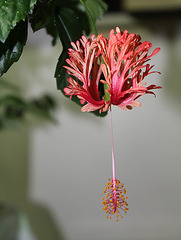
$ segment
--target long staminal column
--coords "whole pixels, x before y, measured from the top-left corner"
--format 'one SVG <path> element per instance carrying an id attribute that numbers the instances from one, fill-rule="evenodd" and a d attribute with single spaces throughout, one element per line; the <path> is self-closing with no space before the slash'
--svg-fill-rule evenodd
<path id="1" fill-rule="evenodd" d="M 102 202 L 104 206 L 103 209 L 104 210 L 106 211 L 107 217 L 105 218 L 112 218 L 112 215 L 116 214 L 116 221 L 119 221 L 119 217 L 123 219 L 122 212 L 126 214 L 128 210 L 129 210 L 127 201 L 126 200 L 128 197 L 125 196 L 126 192 L 125 187 L 124 189 L 124 184 L 122 183 L 117 179 L 116 180 L 115 171 L 115 161 L 114 157 L 113 140 L 113 136 L 112 117 L 112 112 L 110 107 L 111 128 L 111 135 L 112 155 L 112 171 L 113 175 L 112 179 L 108 179 L 105 189 L 103 193 L 107 195 L 104 196 L 106 197 L 101 199 L 103 200 Z"/>

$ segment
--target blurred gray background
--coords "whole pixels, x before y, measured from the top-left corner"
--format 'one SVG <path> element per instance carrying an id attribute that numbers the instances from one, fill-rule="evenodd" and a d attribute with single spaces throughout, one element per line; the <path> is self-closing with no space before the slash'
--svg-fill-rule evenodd
<path id="1" fill-rule="evenodd" d="M 122 8 L 127 11 L 108 12 L 97 25 L 99 33 L 104 32 L 106 36 L 110 30 L 116 26 L 141 35 L 142 39 L 152 42 L 153 48 L 160 47 L 161 51 L 150 62 L 155 65 L 154 70 L 162 72 L 161 76 L 157 74 L 148 75 L 146 82 L 160 85 L 164 88 L 156 91 L 157 98 L 147 95 L 140 98 L 143 107 L 124 112 L 117 107 L 113 107 L 113 124 L 116 167 L 116 175 L 119 180 L 124 183 L 127 190 L 128 200 L 130 210 L 120 223 L 113 220 L 107 220 L 103 210 L 101 200 L 107 179 L 112 176 L 111 159 L 110 116 L 99 118 L 89 113 L 82 113 L 77 105 L 66 98 L 56 88 L 56 82 L 53 76 L 57 60 L 61 51 L 61 45 L 51 46 L 51 39 L 43 30 L 33 34 L 29 31 L 29 41 L 19 62 L 13 65 L 4 78 L 18 84 L 23 90 L 24 96 L 37 96 L 42 93 L 46 92 L 54 95 L 59 105 L 56 114 L 57 124 L 41 123 L 29 126 L 25 125 L 19 129 L 13 129 L 5 130 L 0 133 L 0 193 L 1 199 L 25 212 L 33 232 L 37 239 L 44 240 L 111 240 L 181 240 L 181 176 L 180 172 L 181 166 L 181 37 L 181 18 L 177 11 L 181 5 L 181 1 L 156 1 L 131 0 L 121 2 Z"/>

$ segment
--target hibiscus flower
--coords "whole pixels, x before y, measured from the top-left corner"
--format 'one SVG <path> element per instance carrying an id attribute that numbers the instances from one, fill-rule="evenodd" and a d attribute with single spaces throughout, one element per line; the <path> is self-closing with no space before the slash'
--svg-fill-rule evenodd
<path id="1" fill-rule="evenodd" d="M 64 90 L 65 94 L 70 96 L 70 99 L 74 94 L 80 99 L 80 103 L 84 106 L 80 109 L 84 112 L 88 112 L 98 110 L 101 112 L 107 111 L 111 105 L 111 104 L 116 105 L 122 109 L 130 109 L 141 106 L 141 103 L 136 100 L 141 96 L 147 94 L 155 94 L 149 90 L 161 88 L 160 86 L 153 85 L 146 86 L 146 82 L 143 82 L 144 78 L 148 75 L 156 72 L 150 70 L 155 66 L 147 63 L 150 59 L 153 56 L 159 52 L 160 48 L 156 48 L 149 56 L 149 51 L 152 46 L 152 44 L 148 41 L 141 42 L 141 37 L 133 33 L 129 33 L 126 29 L 123 33 L 117 26 L 116 30 L 116 34 L 112 28 L 109 34 L 109 39 L 100 34 L 96 38 L 94 34 L 89 39 L 84 36 L 75 43 L 71 43 L 72 47 L 68 50 L 69 54 L 69 57 L 66 61 L 69 66 L 64 66 L 72 77 L 68 78 L 69 85 Z M 102 94 L 101 87 L 103 83 L 106 88 Z M 109 97 L 105 98 L 105 93 L 107 93 Z"/>

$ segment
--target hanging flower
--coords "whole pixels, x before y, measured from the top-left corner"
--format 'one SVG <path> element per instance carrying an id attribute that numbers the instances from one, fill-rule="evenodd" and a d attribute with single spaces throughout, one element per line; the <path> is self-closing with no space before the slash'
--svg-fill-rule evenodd
<path id="1" fill-rule="evenodd" d="M 83 105 L 82 110 L 88 112 L 98 110 L 101 112 L 107 111 L 112 103 L 125 110 L 137 106 L 137 107 L 142 106 L 140 102 L 136 101 L 139 97 L 145 94 L 155 94 L 149 90 L 160 88 L 162 87 L 151 84 L 153 85 L 146 87 L 146 83 L 142 80 L 148 75 L 156 71 L 150 71 L 154 65 L 150 66 L 147 62 L 151 59 L 150 58 L 159 52 L 160 48 L 156 48 L 150 56 L 148 53 L 152 45 L 149 41 L 141 42 L 141 36 L 131 33 L 129 34 L 127 30 L 122 33 L 117 26 L 115 35 L 113 29 L 109 32 L 109 40 L 101 34 L 96 37 L 93 34 L 89 40 L 84 35 L 80 40 L 75 43 L 71 43 L 73 48 L 68 49 L 70 58 L 66 60 L 69 66 L 64 66 L 73 77 L 68 78 L 69 85 L 64 90 L 65 94 L 70 96 L 70 99 L 74 94 L 80 99 L 80 103 Z M 109 94 L 109 99 L 106 99 L 105 94 L 102 94 L 101 89 L 101 83 L 107 86 L 106 92 Z"/>
<path id="2" fill-rule="evenodd" d="M 64 90 L 65 94 L 71 97 L 75 95 L 80 99 L 80 103 L 84 106 L 80 109 L 84 112 L 88 112 L 97 110 L 101 113 L 111 109 L 111 104 L 116 105 L 124 110 L 141 106 L 141 103 L 136 100 L 144 94 L 155 94 L 149 90 L 161 88 L 160 86 L 152 85 L 146 86 L 146 82 L 143 82 L 144 78 L 155 71 L 151 71 L 154 65 L 150 65 L 147 63 L 151 57 L 155 55 L 159 52 L 160 48 L 156 48 L 149 56 L 149 51 L 152 45 L 149 41 L 141 42 L 141 37 L 132 33 L 129 34 L 127 30 L 122 33 L 117 26 L 116 30 L 116 34 L 112 28 L 109 34 L 109 39 L 105 37 L 101 34 L 95 37 L 94 33 L 89 40 L 84 36 L 75 43 L 71 43 L 72 47 L 69 50 L 69 57 L 66 61 L 69 66 L 64 66 L 71 77 L 68 78 L 69 85 Z M 102 198 L 103 208 L 106 212 L 108 218 L 112 219 L 112 215 L 116 215 L 116 221 L 119 221 L 119 217 L 123 219 L 123 213 L 126 214 L 129 209 L 127 201 L 126 192 L 123 184 L 115 177 L 115 164 L 113 146 L 112 113 L 111 116 L 112 162 L 113 178 L 109 179 L 104 191 L 106 197 Z"/>

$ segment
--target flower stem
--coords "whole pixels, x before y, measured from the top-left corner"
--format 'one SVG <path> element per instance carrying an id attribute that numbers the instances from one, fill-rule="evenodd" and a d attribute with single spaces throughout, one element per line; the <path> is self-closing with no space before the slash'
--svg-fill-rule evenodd
<path id="1" fill-rule="evenodd" d="M 95 35 L 97 36 L 98 35 L 96 27 L 92 16 L 89 10 L 83 0 L 80 0 L 80 2 L 84 7 L 90 22 L 92 28 Z"/>
<path id="2" fill-rule="evenodd" d="M 114 181 L 116 177 L 115 176 L 115 161 L 114 156 L 113 141 L 113 129 L 112 118 L 112 114 L 111 105 L 110 107 L 110 113 L 111 127 L 111 138 L 112 152 L 112 167 L 113 177 L 113 181 Z"/>

